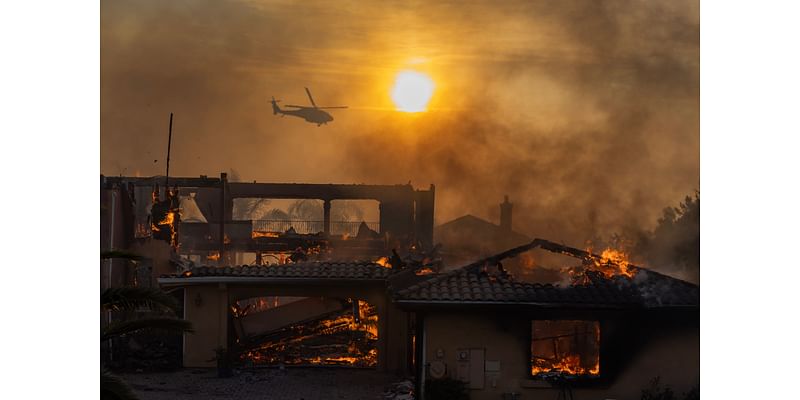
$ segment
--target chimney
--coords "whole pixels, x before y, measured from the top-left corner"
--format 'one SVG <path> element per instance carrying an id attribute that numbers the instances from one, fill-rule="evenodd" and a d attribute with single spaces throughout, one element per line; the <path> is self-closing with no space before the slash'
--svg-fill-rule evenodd
<path id="1" fill-rule="evenodd" d="M 508 195 L 504 195 L 504 202 L 500 204 L 500 226 L 503 230 L 512 231 L 512 208 L 513 204 L 508 201 Z"/>

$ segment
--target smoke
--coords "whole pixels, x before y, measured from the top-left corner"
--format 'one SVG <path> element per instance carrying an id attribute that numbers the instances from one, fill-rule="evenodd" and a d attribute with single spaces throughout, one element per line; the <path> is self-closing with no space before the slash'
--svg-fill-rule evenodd
<path id="1" fill-rule="evenodd" d="M 169 111 L 176 113 L 170 174 L 192 176 L 236 169 L 244 180 L 303 182 L 390 183 L 436 184 L 436 223 L 469 213 L 497 222 L 503 194 L 514 203 L 514 229 L 533 237 L 544 237 L 574 245 L 618 232 L 634 235 L 653 228 L 662 208 L 699 188 L 699 3 L 695 1 L 630 1 L 402 2 L 338 2 L 228 1 L 145 1 L 104 1 L 101 6 L 101 171 L 106 174 L 147 175 L 163 174 Z M 388 92 L 395 73 L 408 67 L 430 74 L 437 86 L 427 114 L 394 113 Z M 295 118 L 273 116 L 267 99 L 273 95 L 290 104 L 308 104 L 302 87 L 309 86 L 319 105 L 349 104 L 349 110 L 332 110 L 336 121 L 320 128 Z"/>

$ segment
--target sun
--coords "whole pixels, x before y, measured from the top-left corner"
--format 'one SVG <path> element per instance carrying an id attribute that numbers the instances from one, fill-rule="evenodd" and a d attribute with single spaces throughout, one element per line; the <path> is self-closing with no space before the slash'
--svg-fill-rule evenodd
<path id="1" fill-rule="evenodd" d="M 421 112 L 426 111 L 427 105 L 433 93 L 435 86 L 433 82 L 427 75 L 414 71 L 408 70 L 406 71 L 401 71 L 397 76 L 391 92 L 391 97 L 399 111 L 408 112 Z"/>

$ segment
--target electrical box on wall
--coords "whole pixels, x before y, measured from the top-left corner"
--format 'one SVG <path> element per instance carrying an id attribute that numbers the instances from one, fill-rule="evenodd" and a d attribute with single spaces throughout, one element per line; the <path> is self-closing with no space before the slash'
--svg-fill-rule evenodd
<path id="1" fill-rule="evenodd" d="M 483 389 L 485 378 L 484 374 L 485 360 L 485 349 L 481 348 L 472 348 L 470 349 L 458 349 L 456 353 L 457 359 L 456 377 L 460 380 L 466 383 L 468 388 L 473 389 Z"/>

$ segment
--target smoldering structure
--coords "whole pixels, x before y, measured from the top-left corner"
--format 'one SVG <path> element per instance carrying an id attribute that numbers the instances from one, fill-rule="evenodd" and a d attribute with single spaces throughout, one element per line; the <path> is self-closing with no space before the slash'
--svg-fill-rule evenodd
<path id="1" fill-rule="evenodd" d="M 624 251 L 581 249 L 538 238 L 510 247 L 503 239 L 486 248 L 506 248 L 461 265 L 446 263 L 448 247 L 434 244 L 432 221 L 433 191 L 416 190 L 409 186 L 268 184 L 228 182 L 223 174 L 220 178 L 173 178 L 174 186 L 158 197 L 152 179 L 103 178 L 113 206 L 103 201 L 105 213 L 115 210 L 108 231 L 125 231 L 132 242 L 161 243 L 168 255 L 167 267 L 150 275 L 162 289 L 182 294 L 184 318 L 192 322 L 196 332 L 183 336 L 181 364 L 188 367 L 211 366 L 212 355 L 220 349 L 237 367 L 288 366 L 371 368 L 414 377 L 416 394 L 449 378 L 465 382 L 474 398 L 489 398 L 545 388 L 567 393 L 586 391 L 593 396 L 628 397 L 639 389 L 630 382 L 660 375 L 682 389 L 691 387 L 697 374 L 695 341 L 698 337 L 699 287 L 631 263 Z M 233 218 L 232 198 L 266 196 L 293 198 L 382 198 L 378 226 L 362 220 L 353 228 L 334 227 L 337 221 L 323 213 L 319 231 L 293 228 L 297 220 L 282 220 L 280 230 Z M 478 232 L 472 241 L 493 240 L 494 231 L 506 240 L 519 240 L 512 230 L 511 201 L 504 199 L 499 226 L 473 218 L 449 225 L 448 229 Z M 150 235 L 143 238 L 134 210 L 139 207 L 129 194 L 142 190 L 151 214 L 142 220 L 150 226 Z M 533 250 L 573 260 L 560 264 L 545 263 Z M 249 263 L 238 264 L 240 251 L 257 253 Z M 203 204 L 218 197 L 217 208 Z M 659 359 L 681 361 L 655 363 Z"/>

